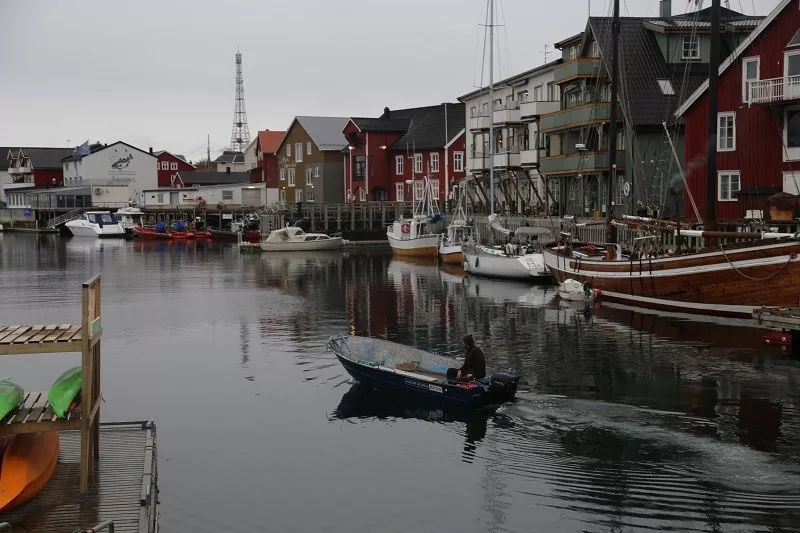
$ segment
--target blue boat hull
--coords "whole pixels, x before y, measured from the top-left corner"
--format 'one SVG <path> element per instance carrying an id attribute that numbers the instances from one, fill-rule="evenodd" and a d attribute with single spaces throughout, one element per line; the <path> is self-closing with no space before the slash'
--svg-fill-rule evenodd
<path id="1" fill-rule="evenodd" d="M 477 407 L 489 403 L 491 397 L 487 385 L 480 383 L 474 387 L 468 388 L 462 385 L 437 382 L 433 383 L 420 379 L 416 379 L 409 375 L 396 373 L 354 362 L 336 353 L 337 357 L 343 366 L 352 377 L 362 384 L 376 388 L 411 394 L 433 400 L 461 405 L 467 407 Z"/>

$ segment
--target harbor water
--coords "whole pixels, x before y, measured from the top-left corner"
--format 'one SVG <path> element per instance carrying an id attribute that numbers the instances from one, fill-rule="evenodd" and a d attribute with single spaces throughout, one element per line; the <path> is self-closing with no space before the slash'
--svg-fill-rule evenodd
<path id="1" fill-rule="evenodd" d="M 553 287 L 466 278 L 460 270 L 395 259 L 384 249 L 357 249 L 339 253 L 240 254 L 235 246 L 198 242 L 153 242 L 0 234 L 0 324 L 80 322 L 80 283 L 94 273 L 102 272 L 102 416 L 104 421 L 152 418 L 157 422 L 162 530 L 170 532 L 263 531 L 509 531 L 639 531 L 662 529 L 717 532 L 800 531 L 800 363 L 761 339 L 765 333 L 745 321 L 702 320 L 640 312 L 606 304 L 590 309 L 560 302 Z M 328 336 L 341 333 L 371 335 L 455 356 L 462 354 L 460 337 L 472 332 L 492 368 L 518 370 L 527 383 L 515 402 L 489 410 L 469 411 L 404 401 L 358 387 L 325 347 Z M 45 390 L 60 371 L 78 363 L 79 354 L 1 358 L 0 376 L 11 375 L 28 390 Z"/>

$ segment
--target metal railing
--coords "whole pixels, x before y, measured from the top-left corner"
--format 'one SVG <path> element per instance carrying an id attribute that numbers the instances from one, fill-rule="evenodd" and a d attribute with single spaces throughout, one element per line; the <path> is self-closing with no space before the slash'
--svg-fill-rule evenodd
<path id="1" fill-rule="evenodd" d="M 90 208 L 79 208 L 74 210 L 58 216 L 51 219 L 47 222 L 47 228 L 54 228 L 61 224 L 74 220 L 81 217 L 85 211 L 92 209 Z"/>
<path id="2" fill-rule="evenodd" d="M 787 100 L 800 99 L 800 75 L 768 79 L 748 82 L 747 93 L 747 97 L 748 103 L 766 103 Z"/>

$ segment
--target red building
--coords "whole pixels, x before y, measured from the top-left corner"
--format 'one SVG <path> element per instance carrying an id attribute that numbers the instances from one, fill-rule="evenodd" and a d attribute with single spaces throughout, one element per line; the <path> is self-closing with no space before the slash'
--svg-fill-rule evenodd
<path id="1" fill-rule="evenodd" d="M 9 148 L 6 157 L 8 164 L 8 171 L 12 184 L 27 184 L 38 187 L 58 187 L 63 186 L 63 172 L 62 159 L 71 155 L 74 150 L 69 148 Z"/>
<path id="2" fill-rule="evenodd" d="M 277 151 L 282 141 L 286 134 L 286 131 L 280 131 L 264 130 L 258 132 L 255 149 L 256 161 L 256 166 L 250 170 L 251 182 L 256 183 L 265 182 L 268 189 L 278 187 L 279 168 L 277 155 Z"/>
<path id="3" fill-rule="evenodd" d="M 181 173 L 196 171 L 195 167 L 187 162 L 183 156 L 179 154 L 173 154 L 165 150 L 153 152 L 151 148 L 151 153 L 157 157 L 158 187 L 169 187 L 173 186 L 174 177 Z"/>
<path id="4" fill-rule="evenodd" d="M 783 0 L 720 66 L 717 123 L 717 173 L 715 214 L 718 221 L 730 221 L 758 216 L 760 210 L 767 219 L 766 199 L 780 190 L 798 195 L 800 179 L 800 11 L 797 0 Z M 708 139 L 708 84 L 706 80 L 676 112 L 685 119 L 685 172 L 689 189 L 704 220 L 707 216 L 706 209 L 708 195 L 706 155 Z M 687 217 L 695 217 L 690 203 L 686 201 L 684 210 Z"/>
<path id="5" fill-rule="evenodd" d="M 381 201 L 410 201 L 413 187 L 421 194 L 423 176 L 431 179 L 441 201 L 446 200 L 454 182 L 461 180 L 465 174 L 464 150 L 465 146 L 464 124 L 465 116 L 463 103 L 447 103 L 434 106 L 396 110 L 385 109 L 382 116 L 375 118 L 351 118 L 343 131 L 349 145 L 344 151 L 346 196 L 356 201 L 376 200 Z M 418 185 L 407 184 L 406 180 L 418 180 Z"/>

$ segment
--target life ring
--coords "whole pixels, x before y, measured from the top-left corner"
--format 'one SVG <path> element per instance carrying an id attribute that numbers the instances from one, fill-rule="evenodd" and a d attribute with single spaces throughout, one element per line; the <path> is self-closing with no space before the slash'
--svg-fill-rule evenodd
<path id="1" fill-rule="evenodd" d="M 407 223 L 402 223 L 401 228 L 401 232 L 404 234 L 408 234 L 410 233 L 411 227 L 410 223 L 409 223 L 405 222 Z"/>

